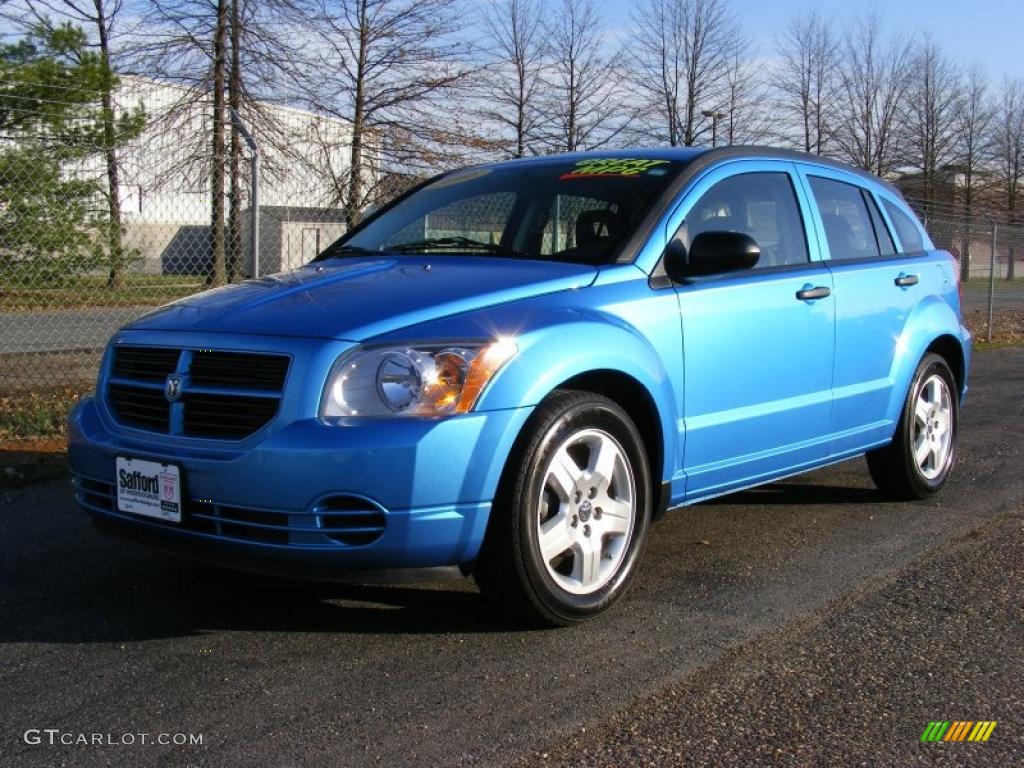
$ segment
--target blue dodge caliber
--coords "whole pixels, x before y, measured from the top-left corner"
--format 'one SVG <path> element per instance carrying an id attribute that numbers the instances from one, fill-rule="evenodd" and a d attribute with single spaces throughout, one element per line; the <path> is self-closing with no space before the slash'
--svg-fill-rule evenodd
<path id="1" fill-rule="evenodd" d="M 376 212 L 304 268 L 197 295 L 156 310 L 115 334 L 105 355 L 95 397 L 84 399 L 71 414 L 69 455 L 79 502 L 103 527 L 231 566 L 315 577 L 381 578 L 381 571 L 459 568 L 504 610 L 535 621 L 564 625 L 596 615 L 622 595 L 636 572 L 653 521 L 662 511 L 864 454 L 876 485 L 891 496 L 914 499 L 938 492 L 957 458 L 958 407 L 966 393 L 970 338 L 961 321 L 957 264 L 937 250 L 897 190 L 877 178 L 819 158 L 771 149 L 729 148 L 570 154 L 473 167 L 437 176 Z"/>

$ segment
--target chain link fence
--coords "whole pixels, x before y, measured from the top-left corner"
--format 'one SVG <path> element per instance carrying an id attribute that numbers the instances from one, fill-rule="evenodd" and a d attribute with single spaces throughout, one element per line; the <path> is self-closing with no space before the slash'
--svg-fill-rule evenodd
<path id="1" fill-rule="evenodd" d="M 84 391 L 91 387 L 100 353 L 114 330 L 153 308 L 215 285 L 286 270 L 305 264 L 346 230 L 338 200 L 349 146 L 347 125 L 330 117 L 268 104 L 249 104 L 238 123 L 252 132 L 257 152 L 238 135 L 238 150 L 233 152 L 230 125 L 224 127 L 224 156 L 215 164 L 212 149 L 212 111 L 208 95 L 139 78 L 123 78 L 112 95 L 117 140 L 107 143 L 99 94 L 61 101 L 63 94 L 55 85 L 19 100 L 18 83 L 0 81 L 5 98 L 0 113 L 0 396 L 64 389 Z M 219 164 L 226 192 L 216 209 L 212 204 L 211 178 Z M 252 207 L 252 163 L 259 156 L 259 207 Z"/>
<path id="2" fill-rule="evenodd" d="M 222 279 L 230 282 L 304 265 L 346 230 L 340 201 L 349 144 L 347 124 L 323 115 L 263 103 L 249 103 L 237 119 L 253 136 L 259 159 L 258 207 L 252 207 L 254 147 L 223 125 L 225 154 L 217 163 L 212 150 L 212 111 L 208 95 L 145 79 L 125 77 L 113 93 L 114 132 L 103 123 L 100 94 L 63 100 L 59 86 L 20 102 L 9 97 L 19 84 L 0 80 L 0 93 L 8 94 L 0 111 L 0 398 L 90 390 L 101 351 L 114 330 L 156 306 L 205 290 Z M 957 254 L 964 266 L 964 309 L 978 338 L 1012 339 L 1024 334 L 1024 226 L 960 215 L 948 205 L 916 204 L 938 246 Z M 220 168 L 226 192 L 216 206 L 210 180 Z M 410 181 L 395 181 L 391 194 Z"/>
<path id="3" fill-rule="evenodd" d="M 965 214 L 962 206 L 934 201 L 911 200 L 937 247 L 950 251 L 960 262 L 964 317 L 977 342 L 1010 342 L 1024 340 L 1024 224 L 1008 224 L 1006 215 Z"/>

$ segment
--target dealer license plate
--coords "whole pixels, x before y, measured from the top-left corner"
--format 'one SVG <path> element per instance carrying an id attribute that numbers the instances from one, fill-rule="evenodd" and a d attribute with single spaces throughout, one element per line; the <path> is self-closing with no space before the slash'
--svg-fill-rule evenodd
<path id="1" fill-rule="evenodd" d="M 117 506 L 120 511 L 177 523 L 181 521 L 181 480 L 179 467 L 175 465 L 124 457 L 116 457 L 116 470 Z"/>

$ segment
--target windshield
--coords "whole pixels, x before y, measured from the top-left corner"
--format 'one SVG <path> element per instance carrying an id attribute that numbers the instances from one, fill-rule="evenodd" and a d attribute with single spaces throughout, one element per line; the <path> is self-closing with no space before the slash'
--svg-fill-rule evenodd
<path id="1" fill-rule="evenodd" d="M 622 156 L 470 168 L 445 175 L 397 203 L 353 234 L 326 248 L 319 258 L 329 258 L 369 252 L 474 254 L 596 264 L 611 263 L 671 181 L 680 171 L 684 163 L 670 160 Z"/>

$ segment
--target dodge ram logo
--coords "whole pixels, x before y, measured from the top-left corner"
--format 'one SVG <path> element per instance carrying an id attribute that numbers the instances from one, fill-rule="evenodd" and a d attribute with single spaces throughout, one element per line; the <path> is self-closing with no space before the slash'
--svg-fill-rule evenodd
<path id="1" fill-rule="evenodd" d="M 179 375 L 170 375 L 166 377 L 164 393 L 166 400 L 171 403 L 175 402 L 180 398 L 182 389 L 182 377 Z"/>

